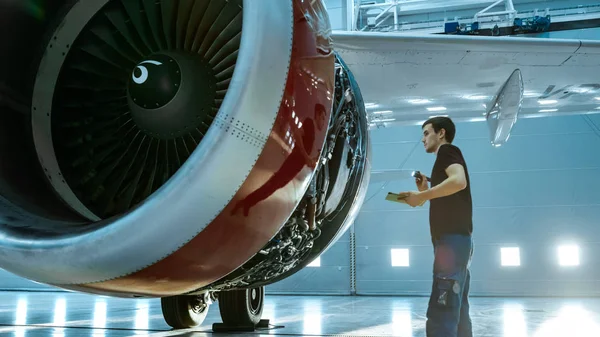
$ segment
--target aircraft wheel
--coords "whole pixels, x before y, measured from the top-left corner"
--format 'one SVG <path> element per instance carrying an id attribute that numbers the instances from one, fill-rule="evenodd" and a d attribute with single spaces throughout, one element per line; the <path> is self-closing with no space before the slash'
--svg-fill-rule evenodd
<path id="1" fill-rule="evenodd" d="M 185 296 L 174 296 L 161 298 L 161 304 L 163 316 L 167 324 L 175 329 L 182 329 L 195 327 L 201 324 L 205 319 L 209 309 L 209 304 L 204 300 L 202 296 Z"/>
<path id="2" fill-rule="evenodd" d="M 219 293 L 218 299 L 220 312 L 223 323 L 227 325 L 257 325 L 261 319 L 264 306 L 264 297 L 265 299 L 264 287 L 258 287 L 244 290 L 224 291 Z"/>

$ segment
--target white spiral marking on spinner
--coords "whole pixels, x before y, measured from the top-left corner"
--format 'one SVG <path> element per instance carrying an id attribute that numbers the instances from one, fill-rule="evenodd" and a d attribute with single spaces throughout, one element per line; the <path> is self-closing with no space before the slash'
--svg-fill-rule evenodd
<path id="1" fill-rule="evenodd" d="M 135 71 L 132 73 L 132 77 L 133 81 L 137 84 L 142 84 L 146 82 L 148 78 L 148 73 L 149 75 L 148 69 L 144 66 L 141 65 L 146 63 L 151 64 L 158 65 L 162 65 L 162 63 L 157 61 L 149 60 L 147 61 L 142 62 L 135 68 L 140 70 L 142 74 L 138 77 L 135 76 Z"/>

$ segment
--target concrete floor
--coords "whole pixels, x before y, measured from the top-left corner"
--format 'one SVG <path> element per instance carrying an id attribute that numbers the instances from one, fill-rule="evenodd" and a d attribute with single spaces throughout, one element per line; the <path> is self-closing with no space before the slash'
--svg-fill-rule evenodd
<path id="1" fill-rule="evenodd" d="M 209 336 L 213 335 L 230 336 L 243 334 L 212 333 L 212 323 L 220 322 L 218 305 L 213 305 L 204 324 L 196 329 L 173 331 L 164 323 L 159 300 L 140 300 L 118 299 L 73 293 L 0 292 L 0 336 L 31 337 L 43 336 L 60 337 L 82 336 L 99 337 L 126 336 Z M 427 297 L 393 297 L 281 296 L 267 295 L 264 318 L 271 319 L 272 328 L 247 334 L 257 335 L 306 336 L 341 335 L 366 336 L 394 336 L 409 337 L 424 336 L 425 316 Z M 471 298 L 471 310 L 475 337 L 600 337 L 600 299 L 480 298 Z"/>

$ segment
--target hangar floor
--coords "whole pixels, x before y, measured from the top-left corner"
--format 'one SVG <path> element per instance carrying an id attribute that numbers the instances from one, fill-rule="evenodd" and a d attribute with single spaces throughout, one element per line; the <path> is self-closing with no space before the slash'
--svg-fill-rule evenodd
<path id="1" fill-rule="evenodd" d="M 199 329 L 172 331 L 163 321 L 159 300 L 138 300 L 118 299 L 72 293 L 52 292 L 0 292 L 0 336 L 29 337 L 47 336 L 58 337 L 87 336 L 93 337 L 134 336 L 178 336 L 195 337 L 216 335 L 231 336 L 236 334 L 212 333 L 212 323 L 220 322 L 218 305 L 212 307 L 204 324 Z M 270 318 L 272 325 L 269 329 L 252 333 L 252 335 L 293 336 L 353 335 L 358 336 L 390 336 L 411 337 L 424 336 L 425 314 L 427 299 L 422 297 L 276 296 L 267 295 L 264 318 Z M 474 337 L 575 337 L 600 336 L 600 299 L 484 298 L 471 298 Z"/>

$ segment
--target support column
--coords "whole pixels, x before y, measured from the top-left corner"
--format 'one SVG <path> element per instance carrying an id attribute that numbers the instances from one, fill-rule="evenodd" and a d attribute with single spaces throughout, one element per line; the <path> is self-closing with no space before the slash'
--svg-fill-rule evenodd
<path id="1" fill-rule="evenodd" d="M 355 229 L 355 223 L 353 223 L 350 228 L 350 285 L 350 289 L 351 295 L 356 295 L 356 252 Z"/>

